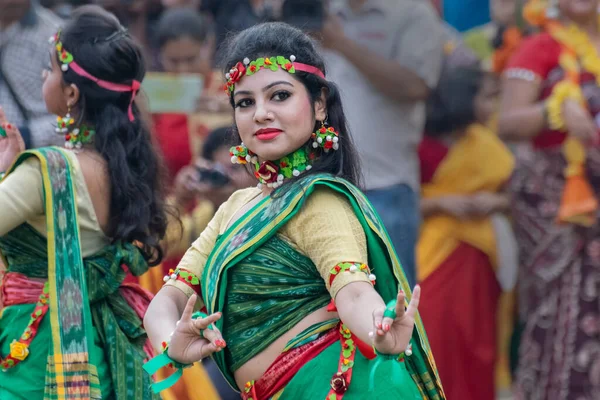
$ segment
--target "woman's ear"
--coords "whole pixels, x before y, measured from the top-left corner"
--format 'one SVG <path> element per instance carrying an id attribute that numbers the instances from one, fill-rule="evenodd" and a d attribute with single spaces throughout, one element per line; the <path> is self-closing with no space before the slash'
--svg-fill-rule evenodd
<path id="1" fill-rule="evenodd" d="M 71 107 L 71 108 L 76 104 L 78 103 L 80 96 L 80 92 L 78 88 L 75 84 L 70 84 L 63 87 L 63 94 L 65 101 L 65 103 Z"/>
<path id="2" fill-rule="evenodd" d="M 327 117 L 327 105 L 326 107 L 327 101 L 327 95 L 328 93 L 326 88 L 322 88 L 320 96 L 317 99 L 315 103 L 315 117 L 317 121 L 325 121 Z"/>

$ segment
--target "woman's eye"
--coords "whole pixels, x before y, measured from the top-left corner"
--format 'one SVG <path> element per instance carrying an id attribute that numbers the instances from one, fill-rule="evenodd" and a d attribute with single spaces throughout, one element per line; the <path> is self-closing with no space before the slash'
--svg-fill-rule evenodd
<path id="1" fill-rule="evenodd" d="M 272 99 L 278 101 L 283 101 L 290 97 L 291 95 L 289 92 L 285 91 L 279 91 L 275 93 L 274 94 L 272 98 Z"/>
<path id="2" fill-rule="evenodd" d="M 252 100 L 250 99 L 240 99 L 236 104 L 236 108 L 244 108 L 248 107 L 252 105 Z"/>

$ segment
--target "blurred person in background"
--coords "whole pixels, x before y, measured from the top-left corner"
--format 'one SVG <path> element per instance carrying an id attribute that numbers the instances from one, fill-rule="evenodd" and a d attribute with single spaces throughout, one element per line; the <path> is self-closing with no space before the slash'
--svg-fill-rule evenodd
<path id="1" fill-rule="evenodd" d="M 353 133 L 364 169 L 366 194 L 380 215 L 398 254 L 410 283 L 415 284 L 415 250 L 420 222 L 419 195 L 419 165 L 417 149 L 422 137 L 425 120 L 425 102 L 432 88 L 436 86 L 443 62 L 445 39 L 442 24 L 429 2 L 402 0 L 391 2 L 384 0 L 345 0 L 340 8 L 333 8 L 322 30 L 323 45 L 329 50 L 325 54 L 332 81 L 344 85 L 342 96 L 350 129 Z"/>
<path id="2" fill-rule="evenodd" d="M 221 47 L 228 35 L 233 35 L 253 26 L 260 23 L 278 20 L 283 0 L 209 0 L 207 5 L 214 18 L 216 41 L 217 61 L 228 56 L 225 54 L 221 54 Z M 209 11 L 206 7 L 204 10 Z"/>
<path id="3" fill-rule="evenodd" d="M 211 64 L 213 50 L 207 47 L 207 40 L 209 32 L 208 22 L 195 10 L 188 8 L 176 8 L 165 11 L 158 23 L 157 39 L 160 50 L 160 63 L 164 72 L 175 74 L 198 74 L 204 76 L 205 89 L 214 83 Z M 155 137 L 163 155 L 168 169 L 170 180 L 174 179 L 180 169 L 192 162 L 192 155 L 197 151 L 194 147 L 194 136 L 200 137 L 206 135 L 206 128 L 198 132 L 190 131 L 189 115 L 182 113 L 156 113 L 152 115 Z M 219 88 L 223 87 L 219 77 Z M 222 91 L 218 91 L 223 98 Z"/>
<path id="4" fill-rule="evenodd" d="M 517 0 L 490 0 L 491 22 L 471 29 L 464 33 L 464 41 L 477 55 L 482 62 L 483 67 L 500 75 L 513 52 L 515 51 L 523 37 L 522 28 L 517 23 Z"/>
<path id="5" fill-rule="evenodd" d="M 50 11 L 40 6 L 33 0 L 0 0 L 0 103 L 3 107 L 7 117 L 12 123 L 18 126 L 27 148 L 61 144 L 60 138 L 53 134 L 52 126 L 55 122 L 55 117 L 48 113 L 42 97 L 42 72 L 48 63 L 47 45 L 49 37 L 55 33 L 61 24 L 61 20 Z"/>
<path id="6" fill-rule="evenodd" d="M 504 213 L 508 211 L 509 199 L 503 191 L 513 169 L 513 156 L 493 132 L 485 127 L 495 110 L 499 87 L 497 79 L 473 67 L 455 67 L 445 70 L 436 89 L 428 101 L 428 114 L 424 139 L 419 148 L 421 168 L 422 195 L 421 206 L 424 218 L 417 249 L 417 276 L 428 297 L 422 301 L 421 310 L 422 316 L 446 393 L 449 399 L 470 399 L 493 400 L 495 396 L 495 371 L 497 355 L 497 313 L 501 290 L 511 290 L 516 273 L 516 248 L 509 223 Z M 503 288 L 498 277 L 507 271 L 512 277 Z"/>
<path id="7" fill-rule="evenodd" d="M 182 255 L 202 232 L 216 211 L 235 191 L 253 186 L 256 182 L 254 176 L 247 171 L 243 166 L 231 163 L 230 147 L 234 144 L 234 134 L 230 127 L 222 127 L 214 130 L 204 140 L 201 153 L 192 164 L 187 166 L 180 170 L 176 178 L 171 198 L 171 202 L 182 215 L 183 234 L 167 235 L 168 241 L 166 248 L 169 254 Z M 179 230 L 179 226 L 173 227 Z"/>
<path id="8" fill-rule="evenodd" d="M 519 303 L 520 318 L 524 326 L 521 338 L 515 386 L 515 398 L 536 400 L 559 399 L 596 400 L 600 391 L 600 227 L 598 223 L 598 197 L 600 193 L 600 151 L 599 147 L 600 95 L 600 58 L 598 54 L 600 32 L 597 0 L 563 0 L 546 2 L 533 0 L 525 6 L 524 15 L 529 23 L 541 27 L 541 33 L 525 39 L 517 50 L 504 73 L 499 126 L 499 133 L 503 139 L 524 143 L 517 152 L 516 170 L 510 184 L 515 230 L 520 248 Z"/>
<path id="9" fill-rule="evenodd" d="M 54 35 L 50 46 L 47 38 L 43 39 L 46 65 L 43 76 L 43 97 L 48 111 L 57 116 L 57 128 L 65 148 L 49 147 L 23 153 L 24 144 L 17 128 L 0 111 L 0 171 L 7 173 L 0 183 L 0 250 L 9 270 L 2 281 L 3 308 L 0 314 L 0 399 L 31 399 L 70 398 L 136 400 L 158 399 L 150 389 L 151 378 L 142 371 L 143 360 L 153 354 L 141 319 L 152 296 L 137 286 L 122 283 L 128 273 L 138 276 L 161 261 L 163 254 L 160 244 L 168 224 L 161 182 L 160 162 L 152 144 L 150 132 L 141 119 L 141 112 L 134 101 L 146 72 L 141 48 L 120 24 L 115 16 L 96 6 L 86 6 L 77 10 L 63 29 Z"/>
<path id="10" fill-rule="evenodd" d="M 157 70 L 159 66 L 158 55 L 158 47 L 156 43 L 156 26 L 162 12 L 162 6 L 160 0 L 90 0 L 89 2 L 99 5 L 108 11 L 114 13 L 122 24 L 128 29 L 131 34 L 143 47 L 145 59 L 148 66 L 148 71 L 153 71 Z"/>

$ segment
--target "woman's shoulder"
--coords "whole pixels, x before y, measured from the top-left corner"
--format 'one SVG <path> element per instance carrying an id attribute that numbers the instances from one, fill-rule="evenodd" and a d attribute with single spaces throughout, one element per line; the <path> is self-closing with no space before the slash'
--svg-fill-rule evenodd
<path id="1" fill-rule="evenodd" d="M 228 199 L 225 204 L 235 205 L 236 204 L 240 204 L 242 205 L 247 202 L 261 193 L 261 189 L 257 187 L 247 187 L 249 188 L 240 189 L 234 192 Z"/>

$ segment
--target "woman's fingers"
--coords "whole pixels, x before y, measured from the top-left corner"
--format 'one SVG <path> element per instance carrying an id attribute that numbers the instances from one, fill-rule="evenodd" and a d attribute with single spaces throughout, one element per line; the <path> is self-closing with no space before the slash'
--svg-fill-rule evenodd
<path id="1" fill-rule="evenodd" d="M 411 300 L 408 306 L 406 313 L 406 315 L 414 319 L 416 312 L 417 312 L 420 301 L 421 289 L 420 285 L 416 285 L 413 291 Z"/>
<path id="2" fill-rule="evenodd" d="M 191 320 L 192 315 L 194 311 L 194 306 L 196 302 L 197 296 L 194 294 L 189 298 L 187 302 L 184 310 L 182 314 L 181 319 L 182 321 L 186 321 Z"/>
<path id="3" fill-rule="evenodd" d="M 212 343 L 221 348 L 222 348 L 226 347 L 226 343 L 221 334 L 218 330 L 214 329 L 207 329 L 202 332 L 203 337 Z"/>
<path id="4" fill-rule="evenodd" d="M 213 324 L 221 318 L 221 313 L 215 313 L 210 315 L 205 318 L 199 318 L 192 320 L 192 323 L 195 329 L 199 331 L 204 330 L 206 330 L 210 328 L 215 328 Z"/>

